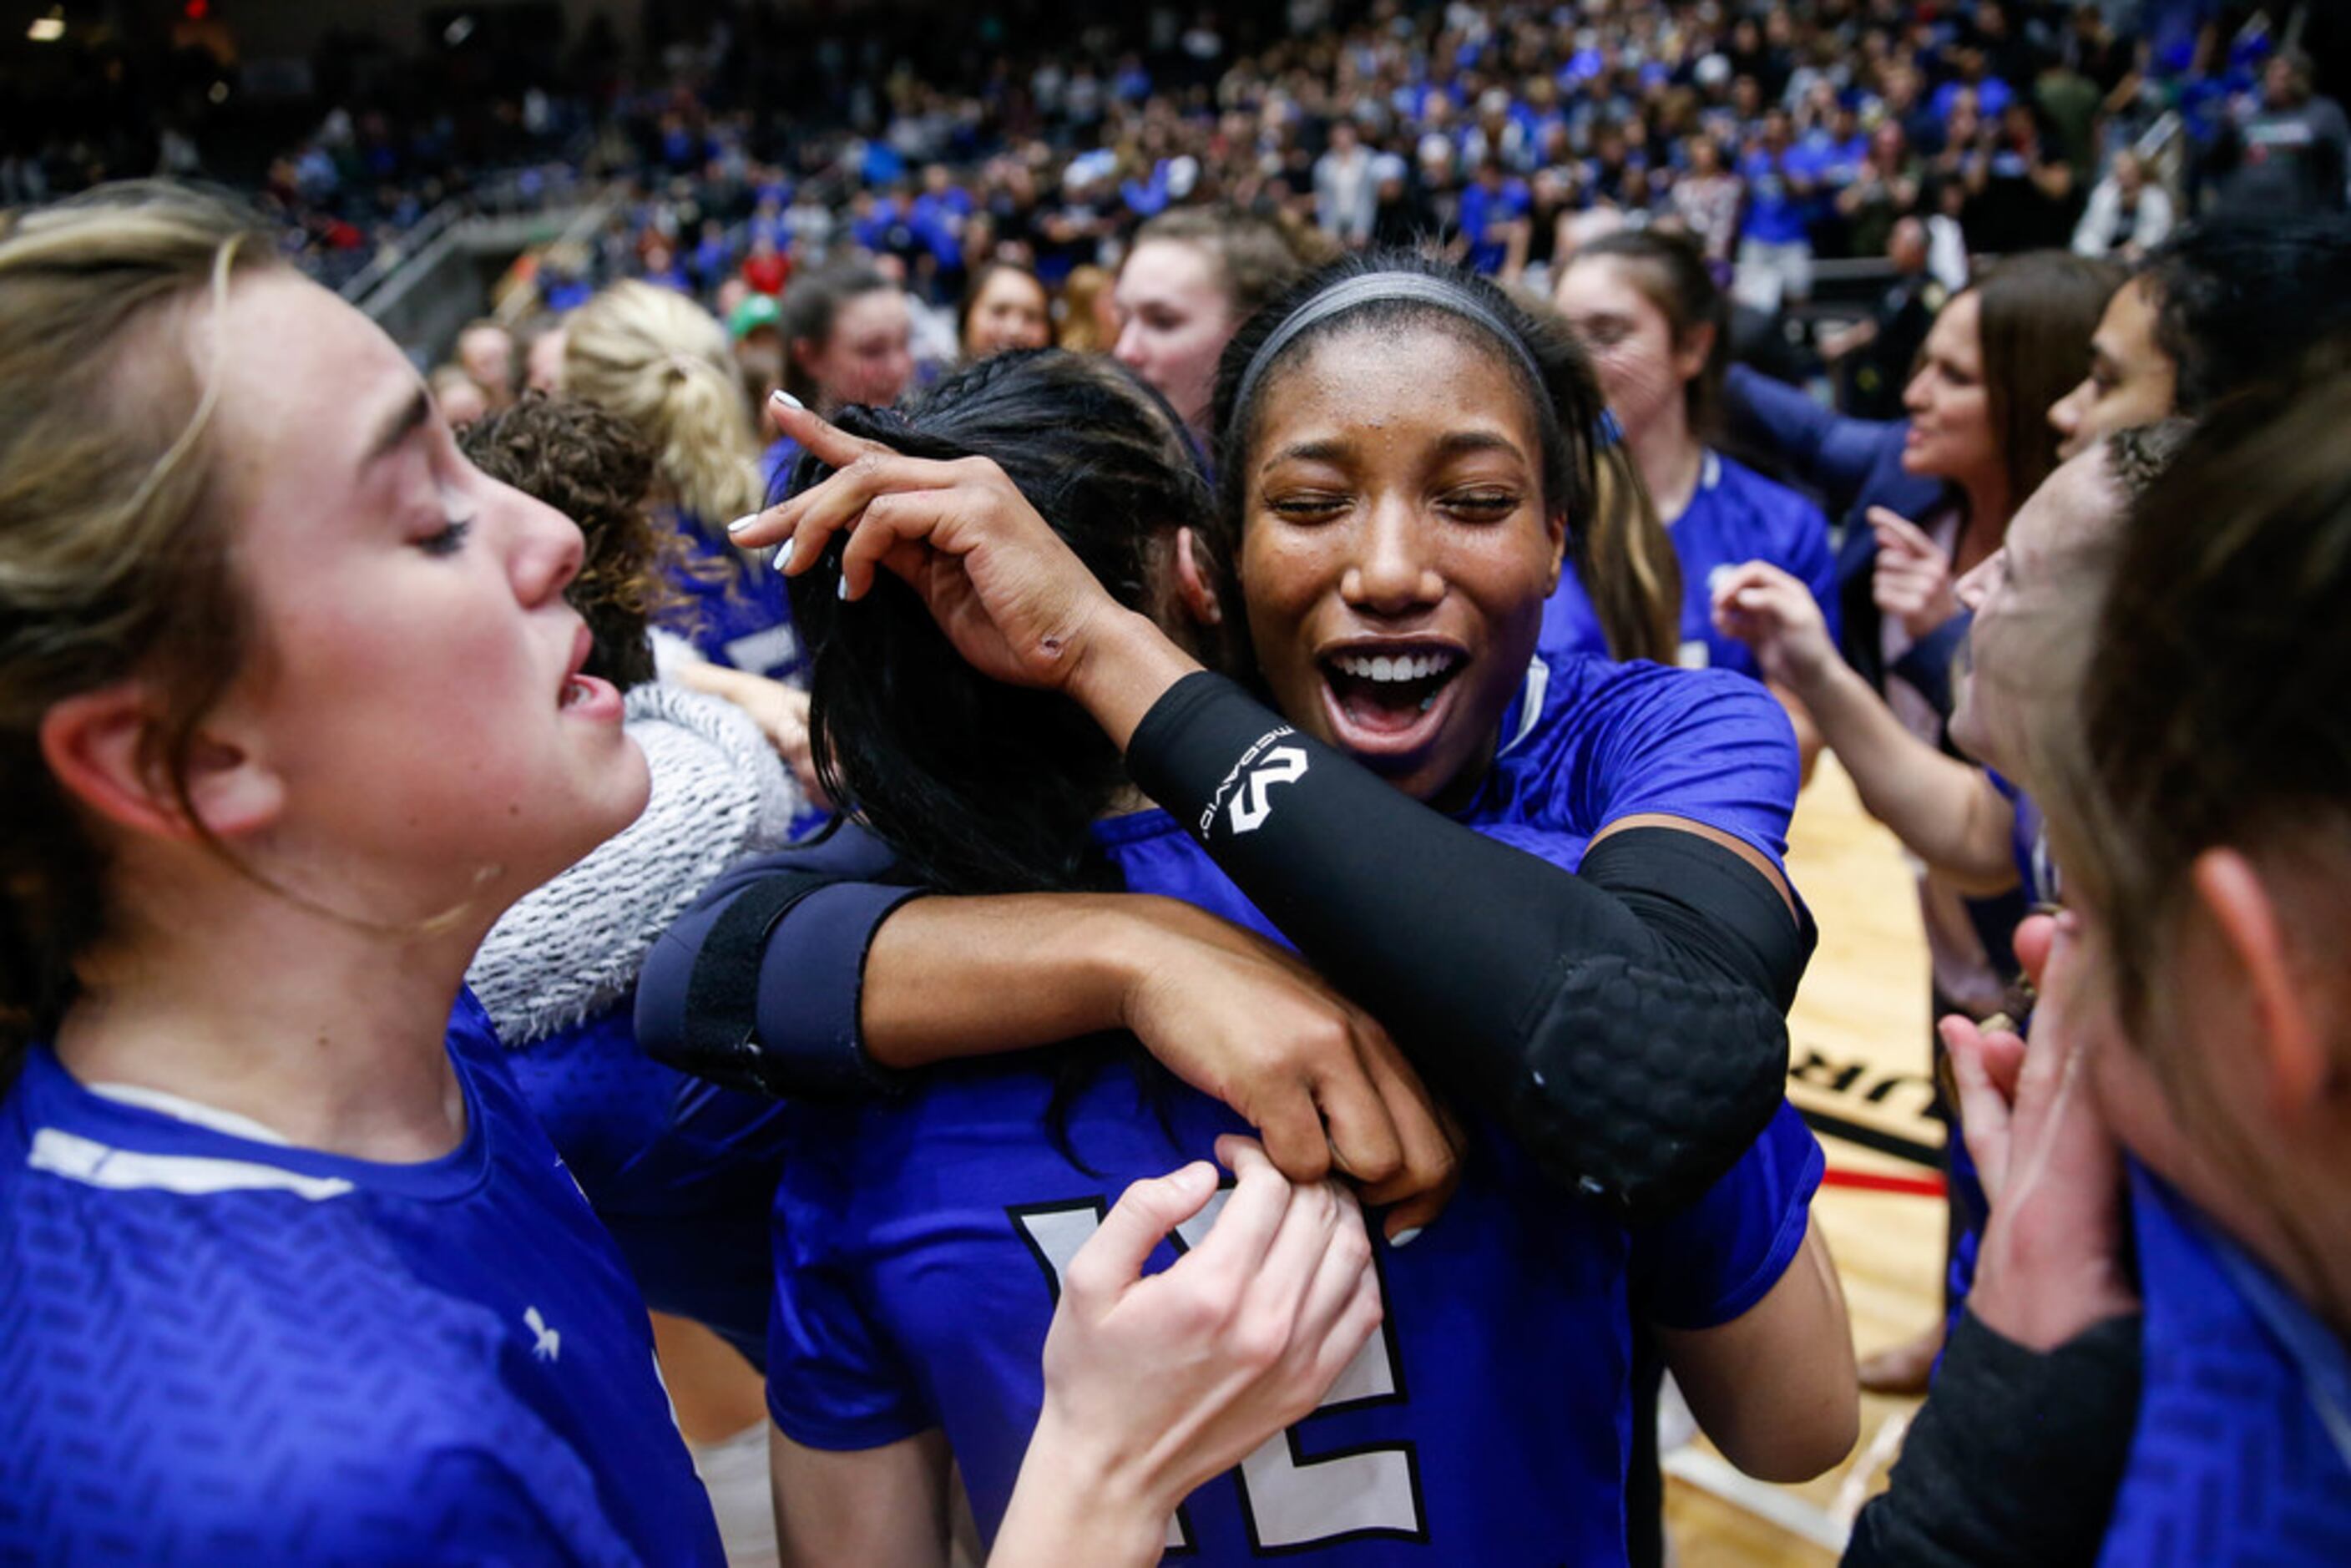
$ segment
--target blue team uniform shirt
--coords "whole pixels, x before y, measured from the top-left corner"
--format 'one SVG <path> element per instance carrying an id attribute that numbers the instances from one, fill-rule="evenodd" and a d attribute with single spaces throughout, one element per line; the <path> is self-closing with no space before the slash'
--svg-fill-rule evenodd
<path id="1" fill-rule="evenodd" d="M 1832 642 L 1840 635 L 1836 566 L 1824 514 L 1803 496 L 1710 450 L 1704 455 L 1700 481 L 1687 509 L 1667 528 L 1682 573 L 1681 664 L 1731 670 L 1761 680 L 1761 669 L 1747 645 L 1714 628 L 1709 579 L 1719 569 L 1761 559 L 1804 582 L 1825 618 Z M 1570 569 L 1547 604 L 1538 648 L 1546 654 L 1573 652 L 1606 654 L 1606 641 L 1585 590 Z"/>
<path id="2" fill-rule="evenodd" d="M 468 1108 L 465 1143 L 444 1159 L 401 1166 L 366 1162 L 255 1139 L 91 1092 L 36 1047 L 0 1110 L 0 1562 L 246 1565 L 264 1563 L 724 1563 L 716 1525 L 658 1380 L 646 1312 L 624 1265 L 508 1078 L 486 1019 L 467 996 L 453 1015 L 447 1043 Z"/>
<path id="3" fill-rule="evenodd" d="M 1834 212 L 1834 195 L 1856 181 L 1868 162 L 1869 138 L 1859 132 L 1841 143 L 1825 129 L 1817 129 L 1803 138 L 1803 143 L 1814 158 L 1823 190 L 1818 199 L 1816 217 L 1826 217 Z"/>
<path id="4" fill-rule="evenodd" d="M 2333 1331 L 2170 1188 L 2136 1164 L 2131 1170 L 2134 1233 L 2144 1301 L 2142 1391 L 2129 1458 L 2100 1560 L 2114 1568 L 2316 1567 L 2351 1563 L 2351 1355 Z"/>
<path id="5" fill-rule="evenodd" d="M 668 571 L 669 583 L 689 601 L 686 616 L 677 629 L 708 662 L 797 685 L 805 685 L 806 655 L 792 622 L 783 576 L 763 565 L 755 565 L 729 547 L 715 544 L 685 517 L 677 516 L 674 526 L 684 545 L 683 556 Z"/>
<path id="6" fill-rule="evenodd" d="M 2015 98 L 2015 92 L 2002 78 L 1987 77 L 1974 85 L 1980 119 L 1986 122 L 1996 120 Z M 1969 85 L 1954 78 L 1940 85 L 1931 96 L 1928 106 L 1930 114 L 1938 125 L 1948 124 L 1957 95 Z"/>
<path id="7" fill-rule="evenodd" d="M 1742 232 L 1743 238 L 1767 244 L 1791 244 L 1807 241 L 1812 195 L 1796 191 L 1793 180 L 1817 181 L 1827 170 L 1827 159 L 1821 152 L 1796 141 L 1784 150 L 1776 162 L 1768 151 L 1759 147 L 1742 156 L 1738 170 L 1748 183 L 1749 203 Z"/>
<path id="8" fill-rule="evenodd" d="M 1458 218 L 1460 230 L 1469 242 L 1466 258 L 1472 270 L 1489 276 L 1499 272 L 1507 257 L 1507 238 L 1494 231 L 1499 226 L 1525 216 L 1531 200 L 1526 183 L 1514 177 L 1507 179 L 1499 190 L 1489 191 L 1481 182 L 1473 181 L 1461 192 Z"/>
<path id="9" fill-rule="evenodd" d="M 1298 1550 L 1333 1563 L 1624 1563 L 1624 1479 L 1630 1447 L 1630 1291 L 1654 1322 L 1696 1330 L 1735 1320 L 1769 1292 L 1802 1244 L 1822 1164 L 1818 1144 L 1786 1105 L 1739 1166 L 1687 1214 L 1632 1232 L 1559 1197 L 1505 1137 L 1474 1126 L 1461 1188 L 1443 1217 L 1404 1251 L 1376 1244 L 1388 1321 L 1317 1412 L 1186 1501 L 1169 1539 L 1213 1563 Z M 1042 1397 L 1040 1354 L 1063 1266 L 1127 1184 L 1208 1155 L 1218 1133 L 1247 1131 L 1239 1117 L 1147 1067 L 1113 1061 L 1069 1089 L 1050 1060 L 999 1060 L 935 1070 L 896 1100 L 803 1108 L 776 1208 L 777 1308 L 770 1333 L 770 1413 L 794 1440 L 820 1449 L 867 1449 L 941 1427 L 956 1453 L 984 1534 L 999 1525 Z M 1721 827 L 1776 856 L 1792 800 L 1796 766 L 1785 718 L 1767 695 L 1730 677 L 1578 659 L 1541 664 L 1504 723 L 1509 742 L 1466 821 L 1571 868 L 1597 828 L 1636 810 L 1664 810 Z M 1100 839 L 1133 889 L 1182 897 L 1265 929 L 1265 922 L 1174 821 L 1155 810 L 1103 825 Z M 1067 1095 L 1064 1147 L 1045 1133 L 1058 1084 Z"/>
<path id="10" fill-rule="evenodd" d="M 1955 1226 L 1946 1278 L 1945 1302 L 1947 1322 L 1955 1326 L 1971 1291 L 1989 1213 L 1989 1200 L 1964 1137 L 1951 1141 L 1948 1151 Z M 2011 808 L 2011 852 L 2020 879 L 2016 895 L 2027 912 L 2058 903 L 2057 870 L 2047 842 L 2043 817 L 2032 797 L 1995 770 L 1985 769 L 1987 779 Z"/>
<path id="11" fill-rule="evenodd" d="M 725 1337 L 755 1364 L 763 1364 L 773 1282 L 768 1250 L 768 1214 L 784 1155 L 784 1108 L 765 1096 L 726 1090 L 654 1061 L 639 1049 L 628 1000 L 504 1057 L 520 1092 L 622 1253 L 649 1307 L 703 1323 Z"/>
<path id="12" fill-rule="evenodd" d="M 2039 908 L 2061 902 L 2058 871 L 2047 840 L 2045 819 L 2032 797 L 1995 770 L 1986 769 L 1987 777 L 1996 790 L 2010 803 L 2013 813 L 2011 839 L 2011 857 L 2018 872 L 2020 890 L 2028 907 Z"/>

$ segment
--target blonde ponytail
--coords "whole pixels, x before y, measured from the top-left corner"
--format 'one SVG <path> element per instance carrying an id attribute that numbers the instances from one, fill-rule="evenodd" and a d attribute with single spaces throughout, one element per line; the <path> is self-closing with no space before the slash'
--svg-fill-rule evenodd
<path id="1" fill-rule="evenodd" d="M 607 287 L 567 319 L 565 393 L 594 403 L 624 419 L 655 452 L 658 476 L 680 509 L 713 543 L 724 542 L 723 524 L 758 507 L 761 499 L 756 436 L 723 329 L 708 312 L 671 290 L 632 279 Z"/>
<path id="2" fill-rule="evenodd" d="M 657 423 L 663 440 L 655 464 L 675 492 L 683 507 L 716 526 L 758 507 L 761 500 L 756 453 L 748 441 L 735 441 L 728 433 L 743 428 L 746 418 L 741 383 L 731 374 L 697 357 L 679 356 L 671 361 Z"/>

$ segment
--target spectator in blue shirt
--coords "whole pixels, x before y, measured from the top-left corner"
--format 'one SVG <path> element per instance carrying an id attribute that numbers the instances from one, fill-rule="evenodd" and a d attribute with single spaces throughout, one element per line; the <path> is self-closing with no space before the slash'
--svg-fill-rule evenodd
<path id="1" fill-rule="evenodd" d="M 1460 193 L 1458 246 L 1468 266 L 1486 277 L 1499 273 L 1506 261 L 1512 235 L 1526 215 L 1531 200 L 1525 182 L 1509 174 L 1499 157 L 1490 154 L 1479 163 L 1476 179 Z"/>
<path id="2" fill-rule="evenodd" d="M 1741 158 L 1740 169 L 1748 189 L 1748 210 L 1739 252 L 1736 289 L 1740 302 L 1768 312 L 1810 298 L 1813 255 L 1809 228 L 1812 204 L 1827 162 L 1826 154 L 1794 142 L 1788 111 L 1775 107 L 1765 112 L 1761 137 Z"/>
<path id="3" fill-rule="evenodd" d="M 1985 54 L 1979 48 L 1965 46 L 1953 53 L 1957 75 L 1937 89 L 1929 103 L 1938 118 L 1946 119 L 1959 92 L 1973 89 L 1981 113 L 1988 120 L 1996 120 L 2016 96 L 2011 85 L 1990 74 Z"/>

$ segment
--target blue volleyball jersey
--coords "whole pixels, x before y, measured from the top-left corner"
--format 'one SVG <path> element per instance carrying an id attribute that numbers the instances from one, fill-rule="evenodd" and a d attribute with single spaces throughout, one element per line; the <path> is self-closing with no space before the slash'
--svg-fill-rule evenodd
<path id="1" fill-rule="evenodd" d="M 2011 834 L 2011 857 L 2018 873 L 2020 893 L 2030 908 L 2042 908 L 2060 901 L 2058 871 L 2047 840 L 2045 818 L 2031 795 L 1993 769 L 1985 772 L 1993 788 L 2011 806 L 2014 816 Z"/>
<path id="2" fill-rule="evenodd" d="M 725 1337 L 755 1364 L 762 1364 L 774 1278 L 768 1255 L 769 1211 L 784 1154 L 785 1120 L 782 1106 L 768 1097 L 725 1089 L 654 1061 L 638 1047 L 627 999 L 613 1008 L 504 1057 L 522 1094 L 622 1252 L 649 1306 L 704 1323 Z"/>
<path id="3" fill-rule="evenodd" d="M 1734 1171 L 1687 1214 L 1631 1232 L 1559 1196 L 1505 1136 L 1478 1125 L 1454 1202 L 1407 1249 L 1376 1244 L 1387 1322 L 1315 1413 L 1187 1500 L 1167 1539 L 1207 1563 L 1304 1551 L 1331 1563 L 1619 1563 L 1625 1560 L 1624 1479 L 1630 1442 L 1629 1288 L 1637 1281 L 1653 1321 L 1695 1330 L 1734 1320 L 1763 1297 L 1801 1247 L 1822 1163 L 1818 1144 L 1787 1106 Z M 944 1427 L 987 1535 L 999 1524 L 1042 1397 L 1040 1360 L 1061 1270 L 1127 1184 L 1209 1155 L 1217 1134 L 1247 1129 L 1226 1107 L 1128 1061 L 1099 1065 L 1066 1100 L 1063 1143 L 1048 1135 L 1059 1058 L 967 1063 L 929 1072 L 904 1097 L 852 1106 L 802 1107 L 776 1209 L 777 1307 L 769 1335 L 771 1413 L 786 1434 L 810 1448 L 858 1450 Z M 1717 824 L 1776 855 L 1794 787 L 1786 721 L 1766 695 L 1736 679 L 1573 659 L 1545 670 L 1509 715 L 1506 751 L 1468 818 L 1476 826 L 1572 866 L 1593 830 L 1630 811 L 1656 810 Z M 1178 896 L 1265 929 L 1263 920 L 1174 821 L 1155 810 L 1103 825 L 1101 839 L 1134 890 Z M 1670 755 L 1708 730 L 1724 732 L 1711 767 Z"/>
<path id="4" fill-rule="evenodd" d="M 1572 870 L 1590 836 L 1617 819 L 1647 813 L 1678 817 L 1730 833 L 1781 864 L 1801 776 L 1793 731 L 1785 711 L 1754 683 L 1715 670 L 1679 670 L 1646 663 L 1614 664 L 1602 656 L 1539 655 L 1504 718 L 1497 758 L 1463 821 Z"/>
<path id="5" fill-rule="evenodd" d="M 1792 729 L 1784 710 L 1756 684 L 1719 671 L 1677 669 L 1644 662 L 1618 664 L 1599 655 L 1539 655 L 1503 716 L 1497 756 L 1471 802 L 1456 819 L 1488 836 L 1573 871 L 1594 833 L 1617 820 L 1651 814 L 1679 818 L 1726 832 L 1781 864 L 1800 776 Z M 1167 892 L 1279 940 L 1280 933 L 1164 812 L 1152 810 L 1104 822 L 1096 829 L 1136 891 Z"/>
<path id="6" fill-rule="evenodd" d="M 791 617 L 782 574 L 752 562 L 730 548 L 715 544 L 682 516 L 675 518 L 675 529 L 684 545 L 683 558 L 670 566 L 668 582 L 688 601 L 684 622 L 675 628 L 705 660 L 775 679 L 804 684 L 807 660 Z"/>
<path id="7" fill-rule="evenodd" d="M 643 1306 L 622 1260 L 510 1081 L 486 1020 L 467 996 L 453 1014 L 447 1044 L 466 1101 L 467 1133 L 457 1151 L 421 1165 L 384 1165 L 301 1149 L 97 1093 L 75 1081 L 45 1047 L 33 1051 L 0 1109 L 0 1561 L 92 1564 L 370 1564 L 394 1562 L 722 1564 L 714 1516 L 668 1409 Z"/>
<path id="8" fill-rule="evenodd" d="M 2311 1568 L 2351 1563 L 2351 1354 L 2334 1332 L 2171 1189 L 2134 1164 L 2131 1173 L 2134 1230 L 2144 1308 L 2141 1409 L 2100 1562 L 2116 1568 Z"/>
<path id="9" fill-rule="evenodd" d="M 1827 622 L 1832 643 L 1838 637 L 1840 618 L 1834 559 L 1825 517 L 1809 499 L 1735 461 L 1710 451 L 1704 455 L 1700 481 L 1688 507 L 1668 528 L 1683 579 L 1679 662 L 1687 666 L 1725 668 L 1760 680 L 1761 669 L 1747 644 L 1719 632 L 1713 624 L 1711 578 L 1722 569 L 1761 559 L 1807 585 Z M 1545 653 L 1576 652 L 1606 654 L 1606 643 L 1588 594 L 1571 569 L 1547 604 L 1538 648 Z"/>

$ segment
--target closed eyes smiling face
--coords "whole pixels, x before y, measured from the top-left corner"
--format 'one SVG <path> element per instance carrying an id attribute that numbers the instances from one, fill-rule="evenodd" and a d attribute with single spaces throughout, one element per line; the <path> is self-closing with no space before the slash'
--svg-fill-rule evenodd
<path id="1" fill-rule="evenodd" d="M 1303 730 L 1340 747 L 1418 799 L 1443 800 L 1473 785 L 1492 754 L 1502 714 L 1525 676 L 1547 599 L 1560 573 L 1565 520 L 1546 515 L 1540 426 L 1519 372 L 1468 329 L 1409 327 L 1402 330 L 1338 330 L 1276 371 L 1258 396 L 1257 426 L 1250 444 L 1239 577 L 1260 669 L 1282 712 Z"/>

